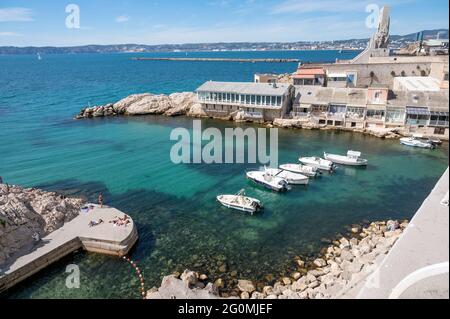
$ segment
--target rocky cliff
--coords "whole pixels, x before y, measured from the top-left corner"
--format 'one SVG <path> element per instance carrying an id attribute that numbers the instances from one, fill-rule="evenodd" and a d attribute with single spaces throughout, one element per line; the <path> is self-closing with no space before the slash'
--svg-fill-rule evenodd
<path id="1" fill-rule="evenodd" d="M 197 116 L 203 116 L 205 115 L 201 107 L 201 105 L 195 102 L 196 93 L 188 92 L 182 93 L 174 93 L 170 95 L 156 95 L 148 93 L 131 95 L 117 102 L 104 105 L 85 108 L 75 117 L 78 119 L 110 116 L 125 115 L 133 116 L 142 115 L 155 115 L 178 116 L 182 115 Z"/>
<path id="2" fill-rule="evenodd" d="M 81 208 L 85 203 L 82 199 L 66 198 L 61 195 L 36 189 L 26 189 L 16 186 L 9 186 L 0 184 L 0 264 L 4 263 L 11 255 L 23 248 L 27 247 L 33 243 L 33 234 L 38 233 L 41 237 L 45 236 L 59 228 L 79 214 Z"/>

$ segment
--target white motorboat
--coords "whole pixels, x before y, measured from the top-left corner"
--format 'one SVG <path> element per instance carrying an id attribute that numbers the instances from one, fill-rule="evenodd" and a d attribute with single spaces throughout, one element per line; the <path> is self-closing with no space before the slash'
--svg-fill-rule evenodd
<path id="1" fill-rule="evenodd" d="M 346 156 L 333 154 L 324 153 L 324 158 L 334 163 L 339 164 L 351 166 L 365 166 L 368 164 L 368 160 L 364 159 L 361 158 L 361 152 L 351 151 L 352 150 L 348 151 Z"/>
<path id="2" fill-rule="evenodd" d="M 437 146 L 442 145 L 443 141 L 438 138 L 430 138 L 429 137 L 428 142 L 434 145 L 435 146 Z"/>
<path id="3" fill-rule="evenodd" d="M 409 147 L 427 148 L 431 149 L 435 148 L 435 145 L 432 143 L 428 141 L 426 141 L 420 140 L 424 137 L 420 135 L 414 135 L 411 137 L 400 138 L 400 142 L 402 145 L 411 146 Z"/>
<path id="4" fill-rule="evenodd" d="M 334 167 L 333 163 L 331 161 L 317 157 L 302 157 L 298 160 L 302 163 L 320 170 L 331 171 L 333 171 Z"/>
<path id="5" fill-rule="evenodd" d="M 280 169 L 272 168 L 266 168 L 265 171 L 266 172 L 274 176 L 279 177 L 280 177 L 288 182 L 288 184 L 295 185 L 306 185 L 309 183 L 309 179 L 307 176 L 297 173 L 295 173 L 288 171 Z"/>
<path id="6" fill-rule="evenodd" d="M 304 175 L 310 177 L 315 177 L 320 173 L 317 168 L 311 166 L 299 164 L 284 164 L 279 166 L 279 168 L 284 170 L 287 171 Z"/>
<path id="7" fill-rule="evenodd" d="M 249 179 L 258 184 L 263 186 L 264 187 L 278 192 L 290 190 L 290 186 L 289 186 L 287 181 L 280 177 L 274 176 L 264 171 L 251 171 L 246 174 L 248 179 Z"/>
<path id="8" fill-rule="evenodd" d="M 260 201 L 254 198 L 248 197 L 245 196 L 245 190 L 241 190 L 241 191 L 234 195 L 221 195 L 217 196 L 217 200 L 224 206 L 228 208 L 241 211 L 246 212 L 253 214 L 259 210 L 262 206 Z"/>

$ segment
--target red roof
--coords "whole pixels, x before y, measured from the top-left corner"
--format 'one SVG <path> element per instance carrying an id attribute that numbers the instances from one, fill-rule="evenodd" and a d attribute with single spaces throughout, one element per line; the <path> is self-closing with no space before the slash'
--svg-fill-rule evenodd
<path id="1" fill-rule="evenodd" d="M 318 75 L 320 76 L 324 76 L 325 75 L 325 71 L 321 68 L 299 68 L 295 74 L 294 73 L 294 78 L 313 78 Z"/>
<path id="2" fill-rule="evenodd" d="M 315 75 L 313 74 L 294 74 L 293 78 L 296 79 L 315 79 Z"/>

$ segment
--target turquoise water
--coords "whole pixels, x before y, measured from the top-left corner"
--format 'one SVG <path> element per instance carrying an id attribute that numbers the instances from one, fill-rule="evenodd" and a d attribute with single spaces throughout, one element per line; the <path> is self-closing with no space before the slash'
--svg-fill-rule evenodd
<path id="1" fill-rule="evenodd" d="M 344 153 L 350 148 L 362 151 L 371 164 L 366 169 L 340 168 L 335 175 L 326 175 L 314 181 L 307 187 L 296 187 L 288 194 L 275 194 L 255 187 L 245 179 L 245 171 L 256 167 L 250 164 L 230 165 L 173 165 L 168 155 L 173 144 L 169 139 L 171 129 L 178 127 L 192 128 L 192 119 L 159 117 L 119 118 L 74 121 L 70 119 L 85 103 L 100 104 L 117 100 L 132 93 L 168 93 L 193 90 L 205 80 L 251 81 L 255 72 L 293 72 L 296 64 L 270 64 L 131 61 L 132 55 L 45 55 L 42 61 L 30 56 L 0 56 L 0 174 L 8 183 L 60 191 L 94 200 L 99 192 L 103 192 L 107 203 L 131 215 L 138 225 L 140 239 L 131 256 L 143 270 L 148 288 L 160 283 L 162 276 L 187 268 L 206 273 L 213 279 L 224 278 L 228 287 L 233 287 L 236 280 L 229 275 L 235 270 L 238 278 L 252 279 L 261 282 L 280 277 L 293 267 L 294 256 L 313 257 L 330 240 L 354 223 L 391 218 L 410 218 L 448 165 L 448 144 L 434 151 L 405 148 L 396 141 L 387 141 L 352 133 L 279 130 L 279 162 L 296 162 L 299 155 L 320 155 L 323 151 Z M 129 265 L 122 260 L 79 252 L 68 257 L 15 288 L 4 296 L 14 298 L 139 298 L 138 281 Z M 224 209 L 214 201 L 218 193 L 234 193 L 244 187 L 249 195 L 261 199 L 265 207 L 262 214 L 252 217 Z M 237 53 L 197 53 L 196 56 L 221 57 L 293 57 L 308 60 L 332 60 L 343 55 L 336 52 L 241 52 Z M 70 290 L 65 287 L 65 266 L 76 263 L 81 269 L 81 288 Z M 223 131 L 235 123 L 203 119 L 203 127 L 216 127 Z M 222 274 L 219 269 L 224 262 L 228 270 Z"/>

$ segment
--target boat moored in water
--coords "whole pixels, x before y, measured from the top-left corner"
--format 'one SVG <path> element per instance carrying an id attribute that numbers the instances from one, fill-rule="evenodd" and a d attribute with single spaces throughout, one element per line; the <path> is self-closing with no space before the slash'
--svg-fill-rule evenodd
<path id="1" fill-rule="evenodd" d="M 442 145 L 443 141 L 438 138 L 430 138 L 429 137 L 428 142 L 436 146 Z"/>
<path id="2" fill-rule="evenodd" d="M 400 143 L 403 145 L 412 147 L 423 148 L 433 149 L 436 147 L 432 142 L 428 141 L 424 141 L 422 140 L 423 136 L 419 135 L 414 135 L 411 137 L 400 138 Z"/>
<path id="3" fill-rule="evenodd" d="M 307 185 L 309 182 L 309 177 L 305 176 L 305 175 L 284 170 L 280 169 L 272 168 L 266 168 L 265 171 L 270 174 L 274 176 L 280 177 L 287 181 L 289 183 L 287 184 L 296 185 Z"/>
<path id="4" fill-rule="evenodd" d="M 317 168 L 311 166 L 299 164 L 284 164 L 279 166 L 280 169 L 287 171 L 304 175 L 310 177 L 317 177 L 320 173 Z"/>
<path id="5" fill-rule="evenodd" d="M 322 170 L 329 171 L 333 171 L 335 167 L 333 163 L 333 162 L 330 161 L 319 157 L 302 157 L 298 160 L 302 163 L 306 165 L 311 166 L 317 169 Z"/>
<path id="6" fill-rule="evenodd" d="M 289 186 L 287 181 L 280 177 L 274 176 L 271 174 L 267 172 L 263 171 L 251 171 L 246 174 L 247 178 L 251 180 L 257 184 L 269 189 L 280 192 L 290 190 L 290 186 Z"/>
<path id="7" fill-rule="evenodd" d="M 368 160 L 364 159 L 361 158 L 361 152 L 351 151 L 352 150 L 348 151 L 346 156 L 333 154 L 324 153 L 325 160 L 326 159 L 337 164 L 352 166 L 367 166 L 368 162 Z"/>
<path id="8" fill-rule="evenodd" d="M 216 197 L 219 203 L 228 208 L 253 214 L 259 210 L 262 206 L 260 201 L 254 198 L 249 197 L 245 196 L 245 190 L 241 190 L 241 191 L 234 195 L 220 195 Z"/>

